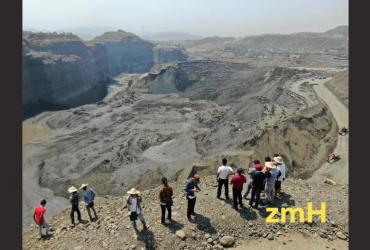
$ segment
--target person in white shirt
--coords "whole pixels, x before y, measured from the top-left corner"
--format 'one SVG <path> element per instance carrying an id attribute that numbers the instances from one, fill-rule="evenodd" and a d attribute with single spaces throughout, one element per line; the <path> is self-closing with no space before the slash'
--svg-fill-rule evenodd
<path id="1" fill-rule="evenodd" d="M 233 174 L 233 169 L 229 166 L 225 165 L 227 164 L 227 160 L 225 159 L 226 158 L 222 159 L 222 166 L 219 167 L 217 173 L 218 186 L 217 193 L 217 198 L 220 198 L 221 194 L 222 187 L 224 184 L 225 188 L 225 198 L 228 199 L 229 199 L 228 180 L 229 175 Z"/>
<path id="2" fill-rule="evenodd" d="M 280 196 L 281 194 L 281 183 L 285 180 L 286 176 L 286 166 L 284 162 L 282 157 L 280 155 L 275 157 L 274 156 L 274 161 L 277 165 L 277 169 L 279 170 L 281 174 L 276 181 L 275 186 L 276 196 Z"/>
<path id="3" fill-rule="evenodd" d="M 140 195 L 140 191 L 136 190 L 135 188 L 131 188 L 127 193 L 129 195 L 126 200 L 126 205 L 129 212 L 128 215 L 130 217 L 131 225 L 134 228 L 135 232 L 139 232 L 136 225 L 136 221 L 138 217 L 139 219 L 143 225 L 143 229 L 146 230 L 147 226 L 144 218 L 141 206 L 141 203 L 142 199 Z"/>

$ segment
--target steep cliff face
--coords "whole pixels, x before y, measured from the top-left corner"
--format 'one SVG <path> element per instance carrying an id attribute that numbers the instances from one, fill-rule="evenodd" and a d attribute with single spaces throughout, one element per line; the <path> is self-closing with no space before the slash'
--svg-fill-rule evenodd
<path id="1" fill-rule="evenodd" d="M 154 63 L 159 64 L 176 61 L 185 61 L 188 59 L 184 50 L 176 46 L 168 46 L 158 45 L 153 48 Z"/>
<path id="2" fill-rule="evenodd" d="M 147 72 L 156 64 L 186 60 L 187 58 L 183 50 L 174 46 L 156 46 L 152 43 L 144 40 L 133 34 L 120 30 L 113 32 L 107 32 L 89 42 L 84 42 L 78 37 L 70 33 L 40 33 L 24 32 L 23 37 L 23 116 L 26 118 L 46 110 L 55 110 L 73 107 L 97 101 L 104 97 L 107 92 L 107 84 L 112 82 L 112 77 L 122 73 L 134 73 Z"/>
<path id="3" fill-rule="evenodd" d="M 107 52 L 108 61 L 109 67 L 113 76 L 123 72 L 130 73 L 146 72 L 150 70 L 154 63 L 153 60 L 153 47 L 154 45 L 150 42 L 144 40 L 133 34 L 119 30 L 115 32 L 107 32 L 91 41 L 93 43 L 100 44 L 106 48 Z"/>
<path id="4" fill-rule="evenodd" d="M 23 32 L 23 116 L 26 118 L 46 110 L 54 110 L 63 109 L 97 101 L 104 97 L 107 92 L 107 84 L 112 82 L 112 77 L 122 73 L 132 73 L 147 72 L 156 64 L 178 61 L 185 61 L 187 57 L 182 49 L 172 46 L 156 46 L 152 43 L 144 40 L 131 33 L 120 30 L 113 32 L 107 32 L 89 42 L 84 42 L 78 37 L 70 33 L 41 33 Z"/>
<path id="5" fill-rule="evenodd" d="M 99 45 L 88 47 L 76 36 L 69 34 L 38 34 L 25 32 L 23 39 L 23 113 L 25 118 L 44 110 L 53 110 L 63 108 L 72 107 L 99 100 L 107 94 L 106 86 L 111 81 L 107 66 L 105 48 Z"/>

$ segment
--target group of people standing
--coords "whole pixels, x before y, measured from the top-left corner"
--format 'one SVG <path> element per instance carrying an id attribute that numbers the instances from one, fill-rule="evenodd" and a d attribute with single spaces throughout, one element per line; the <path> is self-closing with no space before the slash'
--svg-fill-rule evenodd
<path id="1" fill-rule="evenodd" d="M 248 172 L 249 178 L 245 174 L 245 169 L 240 167 L 236 169 L 236 174 L 230 166 L 227 165 L 227 159 L 222 159 L 222 164 L 217 171 L 217 180 L 218 184 L 217 191 L 217 198 L 220 200 L 223 186 L 225 193 L 225 198 L 229 200 L 229 178 L 231 175 L 230 183 L 232 187 L 233 207 L 238 211 L 238 204 L 243 208 L 243 198 L 248 199 L 249 192 L 251 192 L 251 197 L 249 201 L 249 207 L 259 208 L 261 193 L 265 193 L 266 197 L 265 204 L 270 204 L 274 202 L 275 197 L 281 195 L 281 183 L 285 180 L 287 168 L 280 154 L 274 154 L 273 159 L 269 157 L 265 157 L 263 167 L 259 160 L 253 160 L 253 166 L 249 168 Z M 189 179 L 187 181 L 185 186 L 186 198 L 188 202 L 187 213 L 187 217 L 190 222 L 194 222 L 196 214 L 194 211 L 197 195 L 197 193 L 202 190 L 199 188 L 200 176 L 195 174 Z"/>
<path id="2" fill-rule="evenodd" d="M 276 196 L 280 196 L 281 192 L 281 183 L 286 179 L 286 166 L 281 155 L 275 153 L 273 160 L 269 157 L 265 157 L 264 166 L 262 166 L 259 160 L 253 160 L 253 166 L 248 170 L 249 179 L 244 175 L 245 171 L 243 168 L 237 168 L 236 175 L 231 167 L 227 165 L 227 159 L 222 159 L 222 166 L 218 167 L 217 175 L 218 187 L 217 194 L 217 198 L 220 198 L 222 189 L 223 186 L 225 190 L 225 198 L 229 200 L 229 192 L 228 188 L 229 180 L 229 176 L 232 175 L 230 182 L 232 185 L 233 205 L 236 210 L 238 209 L 238 204 L 243 207 L 242 197 L 247 198 L 251 191 L 251 197 L 249 201 L 249 206 L 257 208 L 260 203 L 261 192 L 264 192 L 266 196 L 265 203 L 269 204 L 273 203 Z M 245 192 L 243 194 L 244 184 L 246 184 Z"/>
<path id="3" fill-rule="evenodd" d="M 46 207 L 47 202 L 44 198 L 40 203 L 34 210 L 33 218 L 35 223 L 39 226 L 39 233 L 41 238 L 46 238 L 50 236 L 49 230 L 49 226 L 45 219 Z M 86 184 L 82 184 L 79 189 L 82 190 L 82 197 L 91 222 L 98 219 L 97 213 L 94 207 L 94 200 L 96 195 L 95 191 Z M 79 207 L 80 198 L 80 194 L 78 193 L 78 189 L 72 186 L 67 190 L 71 194 L 69 200 L 71 204 L 71 209 L 70 213 L 71 225 L 74 226 L 75 224 L 75 213 L 77 213 L 77 218 L 80 223 L 84 222 L 81 216 L 81 213 Z M 91 210 L 94 212 L 94 218 L 91 214 Z"/>
<path id="4" fill-rule="evenodd" d="M 260 202 L 261 193 L 264 192 L 266 196 L 265 203 L 270 204 L 274 202 L 274 197 L 281 195 L 281 183 L 286 179 L 286 166 L 281 155 L 275 154 L 273 158 L 265 157 L 264 162 L 264 166 L 257 160 L 253 161 L 253 165 L 248 170 L 248 178 L 245 174 L 245 170 L 241 167 L 237 168 L 235 175 L 233 169 L 227 165 L 227 160 L 222 158 L 222 165 L 218 168 L 217 175 L 218 186 L 217 191 L 217 198 L 221 198 L 221 193 L 223 186 L 225 191 L 225 198 L 229 200 L 229 177 L 232 176 L 230 180 L 232 187 L 233 207 L 238 211 L 238 204 L 243 208 L 243 198 L 247 199 L 249 193 L 252 193 L 248 205 L 257 209 Z M 128 195 L 125 201 L 125 206 L 128 210 L 128 216 L 130 219 L 132 228 L 138 233 L 136 221 L 138 218 L 143 226 L 144 231 L 147 227 L 141 204 L 142 200 L 140 191 L 132 187 L 127 193 Z M 162 177 L 162 185 L 159 192 L 159 200 L 161 211 L 161 223 L 165 225 L 166 219 L 165 215 L 167 210 L 167 218 L 169 222 L 173 221 L 171 217 L 172 213 L 171 208 L 173 204 L 173 189 L 169 186 L 167 178 Z M 184 189 L 188 203 L 187 210 L 187 217 L 190 222 L 194 222 L 196 215 L 194 211 L 198 192 L 202 190 L 199 188 L 200 176 L 196 174 L 187 180 Z M 94 207 L 94 200 L 96 193 L 86 184 L 82 184 L 80 188 L 82 191 L 82 196 L 91 222 L 98 218 L 97 213 Z M 34 221 L 39 227 L 39 232 L 41 237 L 48 235 L 49 227 L 45 220 L 44 215 L 46 211 L 46 200 L 42 200 L 39 206 L 34 209 Z M 71 186 L 68 190 L 70 194 L 71 210 L 70 215 L 72 227 L 76 224 L 74 214 L 77 213 L 77 218 L 80 223 L 83 222 L 79 208 L 80 195 L 75 187 Z M 92 210 L 94 217 L 90 214 Z"/>

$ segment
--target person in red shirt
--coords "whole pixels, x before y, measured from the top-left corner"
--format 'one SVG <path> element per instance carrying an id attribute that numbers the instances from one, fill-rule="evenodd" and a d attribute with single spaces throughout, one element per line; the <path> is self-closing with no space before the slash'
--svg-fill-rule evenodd
<path id="1" fill-rule="evenodd" d="M 238 168 L 237 170 L 237 174 L 232 177 L 231 179 L 233 198 L 234 207 L 237 211 L 238 209 L 238 207 L 237 204 L 239 200 L 239 206 L 243 207 L 242 198 L 242 192 L 244 183 L 246 183 L 246 178 L 243 174 L 244 170 L 243 168 Z"/>
<path id="2" fill-rule="evenodd" d="M 35 222 L 39 227 L 39 233 L 41 238 L 48 237 L 49 235 L 49 226 L 46 222 L 44 216 L 46 212 L 46 207 L 45 209 L 46 201 L 44 198 L 40 203 L 40 205 L 35 208 L 34 211 L 33 218 Z"/>

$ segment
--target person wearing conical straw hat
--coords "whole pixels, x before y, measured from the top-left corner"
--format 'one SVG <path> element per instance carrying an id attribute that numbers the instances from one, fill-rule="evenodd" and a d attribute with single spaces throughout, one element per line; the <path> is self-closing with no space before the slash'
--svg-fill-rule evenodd
<path id="1" fill-rule="evenodd" d="M 128 211 L 129 211 L 128 215 L 130 219 L 131 223 L 131 225 L 137 234 L 138 231 L 136 223 L 137 218 L 139 218 L 139 219 L 143 225 L 144 230 L 148 229 L 144 218 L 142 208 L 141 206 L 142 198 L 140 194 L 140 191 L 134 188 L 132 188 L 126 193 L 130 196 L 127 197 L 126 203 Z"/>
<path id="2" fill-rule="evenodd" d="M 83 221 L 81 217 L 81 214 L 79 208 L 79 195 L 77 191 L 79 191 L 73 186 L 71 186 L 68 190 L 68 191 L 71 195 L 70 198 L 71 206 L 72 204 L 70 215 L 71 221 L 71 225 L 73 226 L 75 225 L 74 214 L 76 211 L 78 219 L 78 221 L 81 223 Z"/>
<path id="3" fill-rule="evenodd" d="M 281 192 L 281 185 L 284 180 L 285 182 L 286 174 L 286 166 L 281 155 L 277 155 L 279 156 L 274 157 L 274 161 L 277 165 L 277 169 L 279 170 L 281 174 L 278 178 L 275 184 L 275 186 L 276 196 L 280 196 Z"/>
<path id="4" fill-rule="evenodd" d="M 91 222 L 94 220 L 96 220 L 98 217 L 96 211 L 94 207 L 94 199 L 96 194 L 92 188 L 87 184 L 82 184 L 80 187 L 81 190 L 83 190 L 83 194 L 82 195 L 85 205 L 86 208 Z M 92 210 L 94 214 L 94 219 L 91 215 L 91 211 L 89 210 Z"/>
<path id="5" fill-rule="evenodd" d="M 267 162 L 265 162 L 265 169 L 267 178 L 265 187 L 266 197 L 266 203 L 269 204 L 270 204 L 274 202 L 275 192 L 275 183 L 278 177 L 278 175 L 280 172 L 281 171 L 277 170 L 276 165 L 271 161 Z"/>

